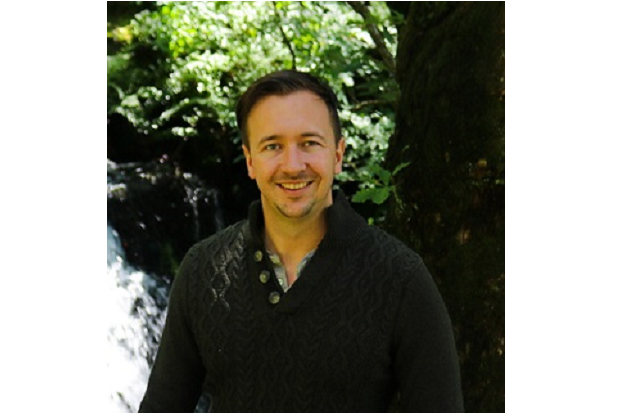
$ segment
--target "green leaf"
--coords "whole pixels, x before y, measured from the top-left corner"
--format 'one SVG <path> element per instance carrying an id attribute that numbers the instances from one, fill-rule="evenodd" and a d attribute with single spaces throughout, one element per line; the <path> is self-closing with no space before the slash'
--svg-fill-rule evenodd
<path id="1" fill-rule="evenodd" d="M 121 103 L 123 106 L 131 108 L 134 107 L 140 107 L 140 103 L 138 97 L 135 95 L 129 95 L 124 98 Z"/>
<path id="2" fill-rule="evenodd" d="M 374 172 L 379 178 L 384 185 L 389 185 L 391 177 L 391 173 L 380 166 L 378 165 L 373 165 L 372 169 Z"/>
<path id="3" fill-rule="evenodd" d="M 392 175 L 396 175 L 399 171 L 405 168 L 410 165 L 411 162 L 403 162 L 396 167 L 392 173 Z"/>
<path id="4" fill-rule="evenodd" d="M 386 186 L 384 187 L 374 188 L 370 188 L 362 189 L 355 194 L 352 199 L 353 202 L 360 203 L 368 201 L 371 201 L 376 204 L 381 204 L 385 202 L 394 188 L 394 186 Z"/>

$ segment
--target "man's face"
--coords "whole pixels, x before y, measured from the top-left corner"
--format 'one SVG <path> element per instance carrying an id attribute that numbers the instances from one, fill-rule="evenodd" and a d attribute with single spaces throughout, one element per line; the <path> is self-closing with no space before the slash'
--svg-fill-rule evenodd
<path id="1" fill-rule="evenodd" d="M 344 149 L 344 138 L 336 145 L 327 105 L 316 95 L 306 90 L 283 96 L 269 96 L 259 101 L 252 109 L 247 120 L 247 129 L 249 148 L 244 145 L 243 149 L 250 178 L 255 179 L 260 190 L 265 214 L 270 214 L 275 217 L 296 218 L 307 218 L 316 217 L 326 207 L 332 204 L 332 195 L 331 190 L 334 174 L 341 172 Z"/>

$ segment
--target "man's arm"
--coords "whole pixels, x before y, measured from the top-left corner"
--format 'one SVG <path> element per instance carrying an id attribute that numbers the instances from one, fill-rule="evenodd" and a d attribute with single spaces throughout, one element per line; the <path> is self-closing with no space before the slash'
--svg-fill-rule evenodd
<path id="1" fill-rule="evenodd" d="M 193 332 L 189 309 L 188 281 L 195 269 L 197 250 L 190 251 L 184 259 L 174 280 L 171 289 L 165 326 L 163 332 L 149 380 L 147 389 L 138 413 L 192 413 L 200 396 L 202 384 L 205 376 L 205 372 Z"/>
<path id="2" fill-rule="evenodd" d="M 464 411 L 460 377 L 460 371 L 451 322 L 444 303 L 434 282 L 425 266 L 421 262 L 416 270 L 413 278 L 404 292 L 397 320 L 395 333 L 396 343 L 396 357 L 395 364 L 401 397 L 401 413 L 428 413 L 432 412 L 453 413 L 460 413 Z"/>

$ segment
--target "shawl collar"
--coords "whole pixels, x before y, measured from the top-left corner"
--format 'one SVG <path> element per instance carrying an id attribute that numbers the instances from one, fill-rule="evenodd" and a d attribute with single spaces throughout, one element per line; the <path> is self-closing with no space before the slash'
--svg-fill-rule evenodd
<path id="1" fill-rule="evenodd" d="M 264 305 L 271 307 L 275 312 L 292 314 L 301 308 L 302 304 L 312 296 L 337 265 L 338 261 L 342 256 L 347 248 L 354 244 L 367 225 L 364 219 L 352 209 L 342 190 L 333 191 L 333 204 L 327 208 L 327 230 L 314 255 L 295 282 L 285 295 L 278 283 L 265 248 L 263 237 L 264 220 L 261 202 L 257 200 L 251 204 L 249 210 L 249 228 L 250 236 L 248 262 L 250 281 L 254 287 L 257 299 Z M 267 283 L 260 283 L 260 275 L 261 271 L 270 271 L 271 277 Z M 271 303 L 269 298 L 273 293 L 278 293 L 280 298 L 279 302 L 275 304 Z"/>

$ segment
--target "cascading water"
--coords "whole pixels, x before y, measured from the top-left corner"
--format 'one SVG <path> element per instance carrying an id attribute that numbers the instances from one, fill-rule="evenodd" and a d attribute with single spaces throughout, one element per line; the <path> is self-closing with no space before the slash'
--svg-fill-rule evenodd
<path id="1" fill-rule="evenodd" d="M 191 174 L 181 173 L 172 165 L 159 163 L 139 164 L 115 164 L 108 161 L 108 192 L 107 264 L 110 302 L 108 312 L 108 369 L 110 381 L 109 398 L 111 413 L 136 413 L 143 397 L 165 319 L 168 296 L 174 271 L 183 255 L 192 244 L 224 227 L 223 213 L 220 208 L 218 191 L 207 188 Z M 196 409 L 196 413 L 204 413 L 209 405 L 203 396 Z"/>
<path id="2" fill-rule="evenodd" d="M 155 351 L 153 339 L 160 336 L 165 318 L 165 310 L 170 283 L 138 270 L 127 264 L 118 234 L 108 224 L 107 231 L 107 266 L 109 287 L 112 300 L 108 313 L 108 369 L 110 381 L 110 413 L 136 413 L 145 390 L 150 370 L 149 362 L 154 356 Z"/>

